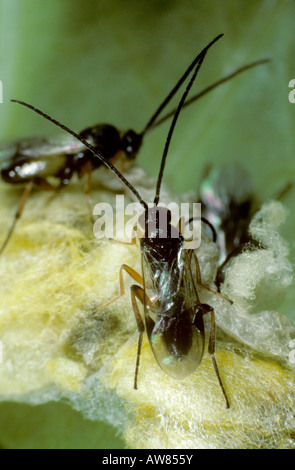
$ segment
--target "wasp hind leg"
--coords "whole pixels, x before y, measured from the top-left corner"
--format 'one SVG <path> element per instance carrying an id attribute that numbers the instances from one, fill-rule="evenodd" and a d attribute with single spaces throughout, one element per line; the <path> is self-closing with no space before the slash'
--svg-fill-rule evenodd
<path id="1" fill-rule="evenodd" d="M 217 363 L 215 356 L 215 349 L 216 329 L 215 316 L 214 309 L 210 306 L 206 304 L 201 304 L 202 315 L 204 316 L 206 314 L 210 313 L 211 315 L 211 324 L 209 340 L 208 347 L 208 353 L 210 354 L 214 369 L 216 375 L 221 389 L 225 399 L 227 408 L 230 408 L 230 404 L 224 387 L 222 382 Z"/>

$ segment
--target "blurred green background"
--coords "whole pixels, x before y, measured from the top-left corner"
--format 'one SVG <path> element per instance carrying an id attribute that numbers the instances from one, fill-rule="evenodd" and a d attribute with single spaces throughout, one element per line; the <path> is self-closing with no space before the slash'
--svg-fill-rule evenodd
<path id="1" fill-rule="evenodd" d="M 294 32 L 295 4 L 294 0 L 185 0 L 179 1 L 135 0 L 0 0 L 0 79 L 3 85 L 3 102 L 0 106 L 0 140 L 36 135 L 54 135 L 57 131 L 52 125 L 29 111 L 9 102 L 11 98 L 27 101 L 78 131 L 92 124 L 109 122 L 125 130 L 131 128 L 140 131 L 159 104 L 197 53 L 218 33 L 226 34 L 208 54 L 194 89 L 198 90 L 248 62 L 269 56 L 273 62 L 244 74 L 218 89 L 184 112 L 178 124 L 169 155 L 165 180 L 176 193 L 197 190 L 205 164 L 241 162 L 252 176 L 255 194 L 262 203 L 295 177 L 295 138 L 294 125 L 295 105 L 288 101 L 288 83 L 295 75 Z M 11 448 L 33 448 L 82 447 L 111 448 L 124 446 L 109 427 L 84 420 L 79 414 L 62 404 L 50 404 L 33 408 L 24 405 L 3 403 L 0 407 L 0 446 Z M 138 160 L 151 175 L 156 175 L 168 128 L 166 124 L 147 136 Z M 283 230 L 291 245 L 291 260 L 295 260 L 294 236 L 295 224 L 293 215 L 295 198 L 293 190 L 285 199 L 291 214 Z M 282 308 L 282 313 L 294 318 L 294 293 L 291 287 Z"/>

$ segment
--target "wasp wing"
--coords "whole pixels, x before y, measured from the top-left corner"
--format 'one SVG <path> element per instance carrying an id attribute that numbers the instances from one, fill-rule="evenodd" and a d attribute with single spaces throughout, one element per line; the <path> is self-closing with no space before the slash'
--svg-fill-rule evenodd
<path id="1" fill-rule="evenodd" d="M 167 375 L 179 379 L 184 378 L 192 373 L 198 366 L 202 359 L 204 348 L 204 326 L 202 317 L 198 318 L 197 328 L 194 321 L 196 312 L 200 304 L 196 289 L 195 275 L 188 250 L 184 250 L 182 244 L 177 251 L 177 255 L 171 259 L 164 260 L 152 255 L 145 250 L 142 255 L 142 264 L 145 294 L 145 299 L 150 299 L 144 304 L 146 330 L 153 353 L 159 365 Z"/>
<path id="2" fill-rule="evenodd" d="M 221 168 L 212 168 L 208 170 L 201 183 L 200 190 L 200 197 L 202 205 L 202 215 L 213 224 L 217 232 L 218 243 L 220 250 L 220 262 L 224 261 L 229 253 L 230 253 L 242 243 L 248 241 L 247 231 L 253 210 L 253 193 L 252 186 L 249 174 L 243 168 L 236 164 L 231 164 Z"/>
<path id="3" fill-rule="evenodd" d="M 85 146 L 74 138 L 65 136 L 66 137 L 54 138 L 49 138 L 39 137 L 16 140 L 10 142 L 0 147 L 0 161 L 4 162 L 10 159 L 17 159 L 18 157 L 35 158 L 39 158 L 43 156 L 67 154 L 75 154 L 84 149 L 85 149 Z"/>
<path id="4" fill-rule="evenodd" d="M 68 159 L 77 154 L 85 148 L 81 143 L 72 138 L 64 138 L 49 139 L 41 138 L 30 138 L 11 142 L 0 148 L 1 173 L 3 180 L 9 183 L 23 183 L 29 181 L 33 178 L 46 178 L 49 176 L 59 175 L 65 168 Z"/>

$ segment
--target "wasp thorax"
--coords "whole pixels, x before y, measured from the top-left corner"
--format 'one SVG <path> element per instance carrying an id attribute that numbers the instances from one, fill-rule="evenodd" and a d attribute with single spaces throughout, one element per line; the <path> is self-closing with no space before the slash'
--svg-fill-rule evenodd
<path id="1" fill-rule="evenodd" d="M 114 156 L 121 148 L 119 131 L 113 126 L 108 124 L 100 124 L 84 129 L 81 133 L 80 131 L 80 136 L 93 146 L 93 148 L 107 160 Z M 94 156 L 92 152 L 88 149 L 83 152 L 91 162 L 94 169 L 102 165 L 102 161 L 98 157 Z"/>
<path id="2" fill-rule="evenodd" d="M 179 238 L 180 234 L 178 228 L 173 226 L 171 223 L 172 218 L 170 210 L 165 207 L 154 205 L 146 209 L 144 213 L 140 216 L 138 222 L 144 231 L 144 237 L 152 239 L 155 238 L 161 238 L 165 239 L 170 238 Z"/>

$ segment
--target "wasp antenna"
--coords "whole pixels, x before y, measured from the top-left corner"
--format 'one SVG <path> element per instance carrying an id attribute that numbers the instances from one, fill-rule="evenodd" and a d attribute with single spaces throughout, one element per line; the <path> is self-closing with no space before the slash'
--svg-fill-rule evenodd
<path id="1" fill-rule="evenodd" d="M 204 48 L 189 67 L 184 75 L 186 77 L 191 71 L 195 65 L 195 70 L 191 79 L 186 89 L 181 98 L 177 107 L 168 133 L 164 150 L 162 157 L 161 164 L 159 172 L 154 201 L 154 204 L 158 205 L 160 194 L 161 184 L 162 180 L 167 156 L 170 144 L 176 123 L 187 96 L 197 76 L 204 59 L 209 48 L 223 36 L 223 34 L 220 34 Z"/>
<path id="2" fill-rule="evenodd" d="M 215 42 L 224 34 L 220 34 L 200 53 L 199 53 L 175 86 L 164 100 L 157 109 L 148 122 L 141 134 L 143 136 L 152 128 L 157 126 L 153 125 L 159 115 L 162 111 L 167 105 L 189 75 L 193 69 L 200 59 L 204 51 L 210 47 Z M 167 118 L 160 121 L 162 122 L 167 119 L 175 113 L 171 112 Z"/>
<path id="3" fill-rule="evenodd" d="M 37 108 L 25 102 L 11 98 L 11 102 L 17 103 L 26 107 L 32 110 L 54 124 L 74 137 L 78 140 L 84 145 L 97 157 L 102 161 L 104 165 L 108 167 L 111 171 L 117 175 L 117 176 L 134 195 L 145 209 L 148 209 L 148 205 L 142 198 L 136 189 L 132 185 L 111 162 L 108 161 L 98 152 L 95 149 L 88 141 L 83 138 L 77 133 L 58 121 Z"/>
<path id="4" fill-rule="evenodd" d="M 204 217 L 191 217 L 186 223 L 185 225 L 187 225 L 196 220 L 200 220 L 207 225 L 210 229 L 212 233 L 212 240 L 215 244 L 217 239 L 217 234 L 215 229 L 213 225 L 211 224 L 209 220 Z"/>
<path id="5" fill-rule="evenodd" d="M 214 89 L 230 80 L 240 74 L 248 70 L 257 66 L 265 64 L 271 62 L 272 59 L 268 58 L 264 58 L 250 63 L 237 69 L 229 74 L 210 85 L 189 99 L 183 104 L 183 108 L 185 108 L 205 95 Z M 154 129 L 166 121 L 174 115 L 176 111 L 176 107 L 174 109 L 155 122 L 155 120 L 150 124 L 148 128 L 146 128 L 145 133 L 149 132 L 149 131 Z"/>

